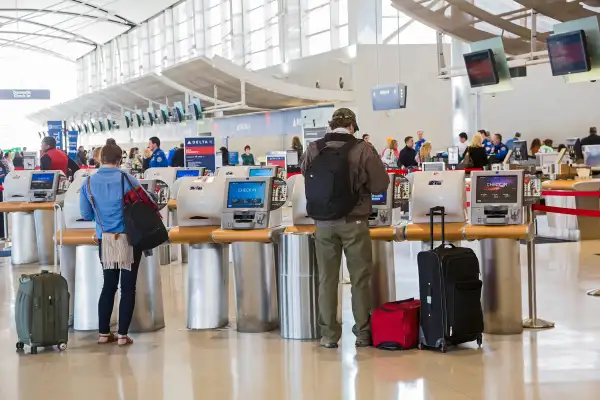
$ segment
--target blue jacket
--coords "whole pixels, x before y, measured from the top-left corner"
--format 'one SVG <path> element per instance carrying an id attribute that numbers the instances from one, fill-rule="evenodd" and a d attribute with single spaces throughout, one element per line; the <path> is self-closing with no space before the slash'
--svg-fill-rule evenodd
<path id="1" fill-rule="evenodd" d="M 427 141 L 424 137 L 423 139 L 419 140 L 415 143 L 415 147 L 414 148 L 417 153 L 419 152 L 419 150 L 423 144 Z"/>
<path id="2" fill-rule="evenodd" d="M 150 162 L 150 168 L 163 167 L 167 167 L 169 166 L 167 158 L 163 150 L 159 148 L 157 148 L 153 153 Z"/>
<path id="3" fill-rule="evenodd" d="M 84 220 L 89 221 L 96 221 L 96 235 L 100 240 L 102 237 L 102 231 L 114 233 L 123 233 L 125 230 L 123 219 L 123 195 L 121 183 L 121 174 L 123 173 L 120 168 L 105 167 L 101 167 L 97 173 L 87 178 L 83 181 L 80 193 L 80 212 Z M 87 185 L 88 179 L 91 179 L 90 184 L 96 207 L 102 227 L 98 221 L 90 200 Z M 140 186 L 139 181 L 134 177 L 129 174 L 129 178 L 134 186 Z M 129 190 L 127 182 L 125 182 L 125 193 Z"/>
<path id="4" fill-rule="evenodd" d="M 167 158 L 168 165 L 166 166 L 170 166 L 174 155 L 177 149 L 178 148 L 174 148 L 170 150 L 169 151 Z"/>
<path id="5" fill-rule="evenodd" d="M 486 138 L 482 141 L 482 145 L 488 155 L 492 153 L 493 145 L 492 141 L 487 138 Z"/>
<path id="6" fill-rule="evenodd" d="M 515 138 L 512 138 L 508 140 L 507 139 L 506 146 L 509 150 L 513 149 Z"/>
<path id="7" fill-rule="evenodd" d="M 508 149 L 505 144 L 501 143 L 500 143 L 496 145 L 492 145 L 492 150 L 491 154 L 493 154 L 498 161 L 503 161 L 508 153 Z"/>

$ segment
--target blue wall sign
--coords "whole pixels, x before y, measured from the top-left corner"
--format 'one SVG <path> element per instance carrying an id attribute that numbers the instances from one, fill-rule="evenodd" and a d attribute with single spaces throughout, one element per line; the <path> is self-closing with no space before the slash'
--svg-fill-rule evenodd
<path id="1" fill-rule="evenodd" d="M 0 89 L 0 100 L 50 100 L 50 90 L 38 89 Z"/>
<path id="2" fill-rule="evenodd" d="M 63 122 L 61 121 L 48 121 L 47 126 L 48 124 L 48 136 L 53 136 L 56 140 L 56 144 L 58 149 L 64 149 L 63 144 Z"/>
<path id="3" fill-rule="evenodd" d="M 212 131 L 212 136 L 225 136 L 230 137 L 251 136 L 296 135 L 302 135 L 303 130 L 302 113 L 303 108 L 286 110 L 236 116 L 232 117 L 216 118 L 213 120 Z M 328 107 L 332 107 L 331 104 L 314 108 Z"/>
<path id="4" fill-rule="evenodd" d="M 189 138 L 185 138 L 184 142 L 185 164 L 186 167 L 205 167 L 208 171 L 215 172 L 215 142 L 214 137 L 193 137 Z"/>
<path id="5" fill-rule="evenodd" d="M 375 86 L 372 90 L 372 102 L 373 110 L 376 111 L 399 109 L 406 107 L 406 85 L 402 84 L 394 84 L 392 85 L 385 85 Z"/>
<path id="6" fill-rule="evenodd" d="M 78 139 L 79 132 L 75 130 L 70 130 L 72 131 L 68 131 L 67 138 L 68 136 L 68 156 L 75 161 L 77 161 Z"/>

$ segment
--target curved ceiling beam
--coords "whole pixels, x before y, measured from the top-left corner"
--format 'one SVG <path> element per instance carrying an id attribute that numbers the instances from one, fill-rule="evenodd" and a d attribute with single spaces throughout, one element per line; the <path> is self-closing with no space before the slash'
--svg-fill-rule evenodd
<path id="1" fill-rule="evenodd" d="M 0 44 L 4 44 L 8 46 L 22 49 L 34 51 L 43 53 L 57 57 L 74 63 L 75 61 L 59 53 L 49 50 L 45 48 L 17 41 L 4 39 L 0 38 Z"/>
<path id="2" fill-rule="evenodd" d="M 43 28 L 53 30 L 70 36 L 74 38 L 79 38 L 87 42 L 91 45 L 97 46 L 96 42 L 90 39 L 80 35 L 70 32 L 66 30 L 49 25 L 41 23 L 28 20 L 25 20 L 18 18 L 0 15 L 0 19 L 4 19 L 13 22 L 18 22 L 22 24 L 29 24 Z M 31 34 L 28 32 L 21 32 L 25 35 Z"/>
<path id="3" fill-rule="evenodd" d="M 53 14 L 69 16 L 85 18 L 99 20 L 103 20 L 104 17 L 102 17 L 65 11 L 45 9 L 25 8 L 0 8 L 0 12 L 23 12 L 32 13 Z M 110 14 L 106 14 L 106 21 L 109 22 L 122 25 L 131 27 L 136 25 L 127 21 L 111 19 Z M 41 15 L 37 15 L 33 18 L 39 17 Z M 26 22 L 27 20 L 21 20 Z"/>
<path id="4" fill-rule="evenodd" d="M 0 36 L 4 34 L 21 35 L 33 36 L 47 38 L 52 39 L 63 40 L 69 42 L 78 43 L 94 47 L 97 45 L 86 42 L 82 40 L 76 39 L 60 36 L 46 34 L 34 33 L 14 31 L 8 31 L 0 30 Z M 24 42 L 19 39 L 12 39 L 17 42 L 27 44 L 27 42 Z"/>
<path id="5" fill-rule="evenodd" d="M 98 6 L 91 4 L 90 5 L 87 1 L 79 0 L 68 0 L 68 1 L 99 11 L 110 15 L 114 15 L 114 17 L 118 18 L 125 22 L 129 25 L 131 26 L 135 26 L 138 25 L 134 22 L 119 15 L 110 13 L 109 11 Z"/>

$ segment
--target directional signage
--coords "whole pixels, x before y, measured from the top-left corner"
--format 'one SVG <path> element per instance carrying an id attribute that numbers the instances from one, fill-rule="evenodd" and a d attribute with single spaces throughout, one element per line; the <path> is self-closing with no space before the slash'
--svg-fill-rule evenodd
<path id="1" fill-rule="evenodd" d="M 47 125 L 48 127 L 48 136 L 51 136 L 55 138 L 56 142 L 56 147 L 59 149 L 63 149 L 63 139 L 62 141 L 63 133 L 63 125 L 62 121 L 48 121 Z"/>
<path id="2" fill-rule="evenodd" d="M 0 89 L 0 100 L 50 100 L 50 90 L 42 89 Z"/>
<path id="3" fill-rule="evenodd" d="M 185 167 L 204 167 L 211 172 L 215 172 L 215 142 L 214 137 L 194 137 L 190 138 L 185 138 L 184 142 L 185 162 Z"/>

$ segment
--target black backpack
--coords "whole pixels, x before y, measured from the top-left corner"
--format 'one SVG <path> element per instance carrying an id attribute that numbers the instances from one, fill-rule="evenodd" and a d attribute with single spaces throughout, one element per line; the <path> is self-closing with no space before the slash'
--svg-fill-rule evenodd
<path id="1" fill-rule="evenodd" d="M 340 135 L 340 139 L 336 136 L 335 141 L 346 141 L 344 145 L 338 148 L 328 147 L 324 138 L 317 141 L 318 154 L 313 159 L 305 172 L 305 189 L 307 204 L 307 215 L 317 221 L 327 221 L 340 219 L 349 215 L 359 201 L 359 193 L 352 190 L 352 181 L 349 162 L 349 154 L 354 145 L 358 143 L 357 139 L 350 135 Z"/>

